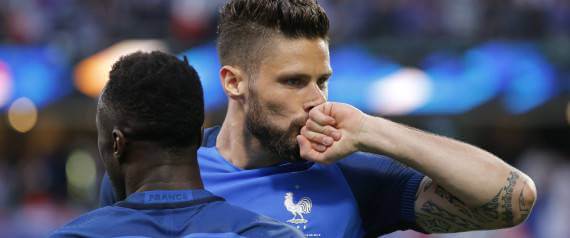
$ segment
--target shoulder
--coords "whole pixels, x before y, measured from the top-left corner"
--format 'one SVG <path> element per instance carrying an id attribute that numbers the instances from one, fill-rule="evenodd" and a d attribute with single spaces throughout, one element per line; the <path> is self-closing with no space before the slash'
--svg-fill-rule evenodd
<path id="1" fill-rule="evenodd" d="M 387 156 L 359 152 L 353 154 L 337 163 L 351 189 L 354 196 L 358 204 L 365 231 L 371 236 L 377 236 L 398 230 L 408 229 L 413 226 L 414 220 L 414 215 L 413 211 L 416 192 L 423 175 L 415 170 Z"/>
<path id="2" fill-rule="evenodd" d="M 410 173 L 415 171 L 407 166 L 387 156 L 368 153 L 362 152 L 357 152 L 348 156 L 342 160 L 338 162 L 338 165 L 344 173 L 358 172 L 361 175 L 392 176 L 405 175 L 401 173 Z"/>
<path id="3" fill-rule="evenodd" d="M 396 187 L 405 187 L 408 182 L 412 180 L 415 181 L 414 184 L 423 177 L 423 174 L 387 156 L 361 152 L 357 152 L 338 162 L 337 164 L 345 178 L 351 187 L 365 188 L 365 190 L 369 190 L 369 188 L 384 188 L 388 189 Z"/>
<path id="4" fill-rule="evenodd" d="M 71 236 L 94 237 L 98 237 L 99 228 L 113 220 L 112 217 L 114 217 L 116 211 L 110 206 L 106 206 L 89 212 L 78 217 L 68 223 L 55 231 L 49 237 L 67 237 Z"/>
<path id="5" fill-rule="evenodd" d="M 343 164 L 360 163 L 368 163 L 372 162 L 381 163 L 389 163 L 394 160 L 388 156 L 382 155 L 363 152 L 356 152 L 352 154 L 339 161 L 339 163 Z"/>

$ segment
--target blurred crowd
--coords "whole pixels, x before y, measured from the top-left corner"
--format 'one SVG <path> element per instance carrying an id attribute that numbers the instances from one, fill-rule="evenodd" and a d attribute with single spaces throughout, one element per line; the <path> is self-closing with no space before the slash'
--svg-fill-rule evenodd
<path id="1" fill-rule="evenodd" d="M 33 130 L 24 134 L 14 131 L 8 124 L 5 111 L 0 110 L 0 237 L 42 237 L 79 214 L 97 206 L 98 185 L 103 169 L 98 158 L 94 117 L 95 101 L 75 92 L 39 111 L 41 118 Z M 513 39 L 539 42 L 556 45 L 557 52 L 551 56 L 565 70 L 570 72 L 570 0 L 521 0 L 503 1 L 481 0 L 427 0 L 423 1 L 401 0 L 319 0 L 331 18 L 331 43 L 359 43 L 373 48 L 405 53 L 410 62 L 414 62 L 417 52 L 423 52 L 426 48 L 449 47 L 492 39 Z M 124 1 L 102 0 L 0 0 L 0 47 L 19 45 L 50 45 L 69 60 L 70 66 L 120 40 L 138 38 L 152 38 L 165 40 L 172 52 L 178 52 L 215 39 L 218 8 L 225 0 L 150 0 Z M 535 211 L 525 224 L 517 228 L 490 232 L 478 232 L 458 235 L 437 235 L 432 237 L 570 237 L 570 143 L 570 130 L 568 125 L 553 125 L 545 124 L 517 127 L 505 122 L 487 124 L 467 123 L 451 118 L 437 118 L 403 117 L 405 122 L 417 127 L 461 139 L 489 150 L 525 172 L 535 180 L 540 195 Z M 221 123 L 224 112 L 209 112 L 208 125 Z M 63 124 L 57 119 L 65 116 L 73 117 L 81 126 Z M 414 232 L 402 232 L 389 237 L 425 237 Z M 567 110 L 570 118 L 570 104 Z"/>
<path id="2" fill-rule="evenodd" d="M 0 11 L 0 42 L 12 44 L 53 44 L 61 47 L 63 52 L 74 58 L 85 57 L 118 40 L 128 38 L 167 38 L 174 47 L 187 48 L 199 42 L 209 41 L 215 36 L 218 7 L 223 4 L 225 0 L 173 0 L 169 1 L 153 0 L 125 1 L 99 0 L 2 0 Z M 435 39 L 448 39 L 474 41 L 494 38 L 528 39 L 539 40 L 550 38 L 568 39 L 570 32 L 570 2 L 563 0 L 513 0 L 509 1 L 475 0 L 428 0 L 424 1 L 400 0 L 322 0 L 318 2 L 326 9 L 331 21 L 332 43 L 362 41 L 370 41 L 378 38 Z"/>

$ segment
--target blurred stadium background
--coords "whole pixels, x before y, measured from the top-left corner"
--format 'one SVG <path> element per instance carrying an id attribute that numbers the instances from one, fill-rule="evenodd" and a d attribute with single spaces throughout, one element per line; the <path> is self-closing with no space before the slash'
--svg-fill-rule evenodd
<path id="1" fill-rule="evenodd" d="M 350 103 L 365 111 L 434 132 L 467 141 L 490 151 L 534 177 L 539 193 L 539 199 L 532 215 L 525 224 L 516 228 L 497 231 L 425 236 L 414 232 L 397 232 L 388 237 L 533 237 L 570 238 L 570 0 L 520 0 L 504 1 L 482 0 L 320 0 L 332 21 L 331 59 L 334 71 L 330 86 L 330 100 Z M 187 55 L 201 75 L 206 95 L 207 125 L 220 124 L 223 118 L 226 101 L 217 79 L 219 65 L 214 44 L 218 8 L 224 0 L 148 0 L 126 1 L 98 0 L 0 0 L 0 237 L 41 237 L 81 213 L 97 207 L 98 185 L 103 172 L 96 148 L 95 113 L 96 98 L 107 77 L 110 65 L 121 55 L 134 51 L 160 49 L 179 55 Z"/>

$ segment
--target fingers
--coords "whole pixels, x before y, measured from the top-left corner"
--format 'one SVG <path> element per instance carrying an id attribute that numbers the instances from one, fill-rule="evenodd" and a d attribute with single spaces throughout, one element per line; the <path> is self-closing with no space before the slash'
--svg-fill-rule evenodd
<path id="1" fill-rule="evenodd" d="M 334 143 L 334 139 L 333 138 L 326 135 L 315 132 L 308 129 L 305 125 L 301 130 L 301 135 L 302 135 L 307 138 L 310 142 L 320 144 L 326 146 L 330 146 Z"/>
<path id="2" fill-rule="evenodd" d="M 321 125 L 329 125 L 333 126 L 336 124 L 336 120 L 331 116 L 330 115 L 330 111 L 326 105 L 321 106 L 313 108 L 313 109 L 309 111 L 309 119 L 312 120 Z M 328 110 L 329 114 L 326 113 Z"/>
<path id="3" fill-rule="evenodd" d="M 313 149 L 312 144 L 307 138 L 301 135 L 298 135 L 297 138 L 296 138 L 300 148 L 300 154 L 302 158 L 308 160 L 313 161 L 317 161 L 319 157 L 323 155 L 319 152 Z"/>
<path id="4" fill-rule="evenodd" d="M 327 147 L 323 145 L 315 143 L 311 143 L 311 148 L 318 152 L 322 152 L 321 153 L 326 151 L 327 149 Z"/>
<path id="5" fill-rule="evenodd" d="M 326 104 L 313 108 L 309 113 L 309 117 L 306 122 L 305 126 L 301 130 L 301 135 L 299 144 L 305 140 L 308 144 L 304 145 L 311 149 L 309 153 L 318 152 L 323 153 L 337 141 L 341 139 L 342 136 L 341 131 L 334 127 L 337 121 L 332 117 L 330 116 L 332 111 L 332 105 L 331 104 L 328 108 Z"/>
<path id="6" fill-rule="evenodd" d="M 340 130 L 337 129 L 332 126 L 328 125 L 320 125 L 314 121 L 310 119 L 306 122 L 306 126 L 308 130 L 309 131 L 318 133 L 331 137 L 336 141 L 340 140 L 341 138 L 341 134 Z"/>

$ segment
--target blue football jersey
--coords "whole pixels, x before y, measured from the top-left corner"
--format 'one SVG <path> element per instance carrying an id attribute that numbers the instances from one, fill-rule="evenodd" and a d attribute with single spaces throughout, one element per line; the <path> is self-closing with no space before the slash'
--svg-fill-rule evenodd
<path id="1" fill-rule="evenodd" d="M 257 237 L 303 237 L 302 233 L 296 229 L 264 216 L 259 215 L 245 209 L 230 205 L 221 198 L 213 195 L 209 192 L 204 190 L 157 190 L 131 194 L 126 200 L 118 202 L 113 205 L 100 208 L 81 216 L 54 232 L 50 237 L 154 237 L 217 238 Z"/>
<path id="2" fill-rule="evenodd" d="M 421 231 L 416 225 L 414 207 L 415 197 L 419 184 L 424 176 L 416 171 L 387 157 L 366 153 L 355 153 L 334 164 L 324 165 L 310 162 L 298 163 L 286 163 L 264 168 L 245 170 L 235 167 L 221 156 L 215 146 L 219 127 L 206 129 L 202 146 L 197 153 L 202 179 L 206 188 L 215 194 L 224 198 L 230 203 L 267 216 L 295 227 L 304 233 L 306 237 L 375 237 L 398 230 L 414 229 Z M 103 181 L 101 195 L 102 204 L 108 204 L 114 201 L 109 181 Z"/>

